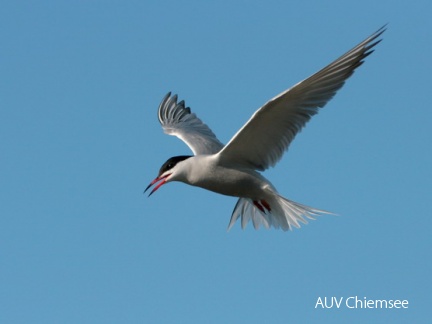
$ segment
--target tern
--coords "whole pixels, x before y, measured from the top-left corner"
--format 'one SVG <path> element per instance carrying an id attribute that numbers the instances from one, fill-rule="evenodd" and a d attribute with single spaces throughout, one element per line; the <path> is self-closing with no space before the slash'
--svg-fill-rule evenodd
<path id="1" fill-rule="evenodd" d="M 199 119 L 183 101 L 177 102 L 177 95 L 166 94 L 158 108 L 158 119 L 165 133 L 176 136 L 186 143 L 195 155 L 172 156 L 162 165 L 157 176 L 144 191 L 155 185 L 149 196 L 166 183 L 177 181 L 209 190 L 221 194 L 240 198 L 235 206 L 228 226 L 228 230 L 233 226 L 237 219 L 241 219 L 242 229 L 251 220 L 256 230 L 261 226 L 279 228 L 285 231 L 294 227 L 299 228 L 301 223 L 307 224 L 307 219 L 314 219 L 319 215 L 332 213 L 304 205 L 282 197 L 268 179 L 258 173 L 276 165 L 296 135 L 315 114 L 330 101 L 345 82 L 372 52 L 374 47 L 381 41 L 380 37 L 386 29 L 386 25 L 378 30 L 349 51 L 316 73 L 273 98 L 256 111 L 246 123 L 225 146 L 217 138 L 208 126 Z"/>

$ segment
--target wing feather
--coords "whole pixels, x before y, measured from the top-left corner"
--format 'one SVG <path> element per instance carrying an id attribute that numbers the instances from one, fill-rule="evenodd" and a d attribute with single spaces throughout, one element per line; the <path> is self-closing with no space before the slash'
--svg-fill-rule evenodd
<path id="1" fill-rule="evenodd" d="M 308 78 L 298 83 L 269 101 L 252 115 L 248 122 L 238 131 L 230 141 L 219 153 L 221 163 L 260 170 L 264 170 L 276 164 L 281 158 L 298 132 L 303 128 L 313 115 L 317 114 L 319 109 L 326 105 L 354 72 L 356 68 L 362 65 L 364 59 L 373 52 L 373 48 L 382 40 L 376 40 L 385 30 L 385 25 L 376 32 L 330 64 Z"/>
<path id="2" fill-rule="evenodd" d="M 176 136 L 188 145 L 195 155 L 208 154 L 213 154 L 219 152 L 223 145 L 216 137 L 209 127 L 205 124 L 193 113 L 191 111 L 189 107 L 185 107 L 185 103 L 183 100 L 177 103 L 177 95 L 173 95 L 169 92 L 163 99 L 158 109 L 158 117 L 163 129 L 166 134 Z"/>

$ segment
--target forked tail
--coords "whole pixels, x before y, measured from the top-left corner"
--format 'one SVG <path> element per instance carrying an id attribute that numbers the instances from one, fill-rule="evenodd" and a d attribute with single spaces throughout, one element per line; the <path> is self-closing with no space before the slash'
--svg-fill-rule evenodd
<path id="1" fill-rule="evenodd" d="M 300 222 L 307 225 L 307 219 L 315 219 L 315 217 L 324 214 L 334 214 L 330 212 L 310 207 L 287 199 L 275 193 L 272 199 L 267 201 L 263 200 L 258 202 L 247 198 L 240 198 L 237 203 L 233 211 L 228 228 L 229 231 L 239 217 L 241 220 L 241 226 L 243 230 L 251 219 L 255 229 L 258 229 L 262 224 L 265 228 L 269 228 L 272 226 L 277 229 L 280 228 L 285 231 L 290 230 L 294 227 L 300 228 Z"/>

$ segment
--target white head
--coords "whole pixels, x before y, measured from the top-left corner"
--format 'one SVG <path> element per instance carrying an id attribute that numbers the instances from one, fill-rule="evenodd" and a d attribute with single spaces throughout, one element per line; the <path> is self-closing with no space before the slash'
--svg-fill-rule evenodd
<path id="1" fill-rule="evenodd" d="M 163 185 L 168 182 L 173 181 L 179 181 L 181 178 L 183 173 L 182 162 L 191 157 L 192 156 L 175 156 L 167 160 L 161 167 L 159 171 L 158 175 L 147 187 L 144 192 L 145 192 L 154 184 L 158 183 L 152 190 L 149 195 L 150 196 L 156 191 Z"/>

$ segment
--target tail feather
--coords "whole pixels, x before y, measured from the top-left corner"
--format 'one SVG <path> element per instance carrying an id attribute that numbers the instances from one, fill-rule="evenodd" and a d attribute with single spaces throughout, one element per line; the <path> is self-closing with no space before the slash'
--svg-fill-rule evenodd
<path id="1" fill-rule="evenodd" d="M 253 205 L 253 200 L 246 198 L 240 198 L 237 202 L 234 209 L 228 227 L 229 231 L 240 216 L 241 222 L 241 226 L 243 230 L 251 219 L 253 224 L 255 229 L 259 228 L 261 224 L 265 227 L 269 228 L 271 224 L 269 221 L 268 216 L 260 211 L 260 210 Z"/>
<path id="2" fill-rule="evenodd" d="M 228 226 L 229 231 L 239 217 L 241 220 L 241 226 L 243 230 L 251 219 L 255 229 L 258 229 L 262 225 L 267 229 L 273 226 L 276 229 L 280 228 L 285 231 L 292 230 L 293 227 L 300 228 L 300 223 L 307 224 L 307 219 L 314 220 L 316 216 L 319 216 L 323 214 L 334 214 L 327 211 L 314 208 L 289 200 L 277 194 L 275 194 L 272 199 L 268 201 L 271 208 L 270 211 L 264 212 L 255 206 L 252 200 L 248 198 L 240 198 L 235 206 Z"/>

